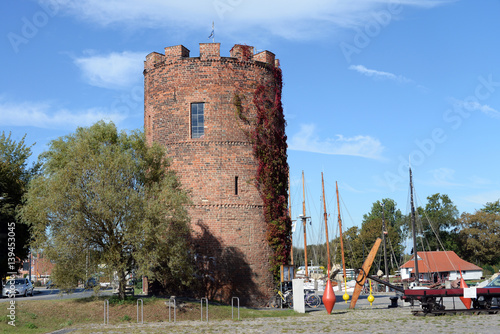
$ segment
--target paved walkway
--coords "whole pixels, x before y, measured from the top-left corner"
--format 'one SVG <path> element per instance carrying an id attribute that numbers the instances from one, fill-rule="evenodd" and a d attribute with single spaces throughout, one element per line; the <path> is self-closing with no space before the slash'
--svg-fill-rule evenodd
<path id="1" fill-rule="evenodd" d="M 91 325 L 74 330 L 70 334 L 105 333 L 173 333 L 177 334 L 200 333 L 235 333 L 240 334 L 263 333 L 370 333 L 451 333 L 455 334 L 474 333 L 500 333 L 500 315 L 464 315 L 442 316 L 413 316 L 409 306 L 402 306 L 395 308 L 387 308 L 390 303 L 389 296 L 376 296 L 375 301 L 371 307 L 365 297 L 359 300 L 355 310 L 350 310 L 342 299 L 337 298 L 337 302 L 331 315 L 328 315 L 324 309 L 313 310 L 309 309 L 305 316 L 282 318 L 266 318 L 202 322 L 198 321 L 167 323 L 127 324 L 110 326 L 98 325 Z M 457 307 L 460 302 L 456 301 Z"/>

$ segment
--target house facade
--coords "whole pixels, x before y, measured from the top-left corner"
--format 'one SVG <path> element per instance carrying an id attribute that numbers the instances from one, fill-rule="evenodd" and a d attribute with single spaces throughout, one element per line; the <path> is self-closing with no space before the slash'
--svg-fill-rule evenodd
<path id="1" fill-rule="evenodd" d="M 462 259 L 453 251 L 432 251 L 430 252 L 417 252 L 417 262 L 420 281 L 427 281 L 432 283 L 450 280 L 450 281 L 460 279 L 462 273 L 462 275 L 465 280 L 479 280 L 483 276 L 483 272 L 482 268 Z M 400 267 L 401 271 L 401 280 L 409 279 L 414 276 L 415 268 L 414 256 L 411 259 Z"/>

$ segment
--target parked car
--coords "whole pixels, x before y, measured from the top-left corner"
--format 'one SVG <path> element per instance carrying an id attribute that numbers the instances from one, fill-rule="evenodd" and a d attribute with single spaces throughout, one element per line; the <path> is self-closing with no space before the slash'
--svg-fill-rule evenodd
<path id="1" fill-rule="evenodd" d="M 46 284 L 46 289 L 49 289 L 56 288 L 56 287 L 55 283 L 51 280 L 49 280 Z"/>
<path id="2" fill-rule="evenodd" d="M 23 296 L 27 297 L 29 295 L 33 296 L 34 289 L 32 284 L 29 279 L 25 278 L 19 278 L 15 279 L 7 280 L 5 284 L 2 288 L 2 297 L 8 297 L 12 294 L 15 294 L 17 296 Z"/>
<path id="3" fill-rule="evenodd" d="M 91 278 L 90 278 L 85 282 L 84 287 L 86 289 L 90 289 L 94 288 L 94 287 L 99 285 L 99 283 L 97 279 L 93 277 Z"/>
<path id="4" fill-rule="evenodd" d="M 499 288 L 500 286 L 500 275 L 499 275 L 490 282 L 485 287 Z"/>

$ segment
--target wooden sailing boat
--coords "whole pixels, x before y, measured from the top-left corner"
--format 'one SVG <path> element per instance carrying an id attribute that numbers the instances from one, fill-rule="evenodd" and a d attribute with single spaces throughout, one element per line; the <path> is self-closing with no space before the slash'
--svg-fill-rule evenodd
<path id="1" fill-rule="evenodd" d="M 460 267 L 458 268 L 460 273 L 460 288 L 429 289 L 429 287 L 420 287 L 420 277 L 418 267 L 418 256 L 416 238 L 416 216 L 413 198 L 413 192 L 412 171 L 410 166 L 409 170 L 410 182 L 410 194 L 412 234 L 415 281 L 415 286 L 405 289 L 402 299 L 412 304 L 416 301 L 420 301 L 420 305 L 422 309 L 423 314 L 431 313 L 439 315 L 444 314 L 445 307 L 443 301 L 443 297 L 459 297 L 468 311 L 474 302 L 474 308 L 480 309 L 482 308 L 491 309 L 491 302 L 494 297 L 500 297 L 500 288 L 488 288 L 484 289 L 478 288 L 474 289 L 473 298 L 465 297 L 465 289 L 467 289 Z M 413 314 L 420 313 L 418 311 Z"/>

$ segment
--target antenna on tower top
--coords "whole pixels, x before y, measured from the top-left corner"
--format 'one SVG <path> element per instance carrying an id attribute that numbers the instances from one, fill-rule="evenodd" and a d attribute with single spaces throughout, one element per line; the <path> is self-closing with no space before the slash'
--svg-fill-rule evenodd
<path id="1" fill-rule="evenodd" d="M 212 38 L 214 44 L 214 20 L 212 23 L 212 29 L 211 33 L 208 38 L 208 39 Z"/>

